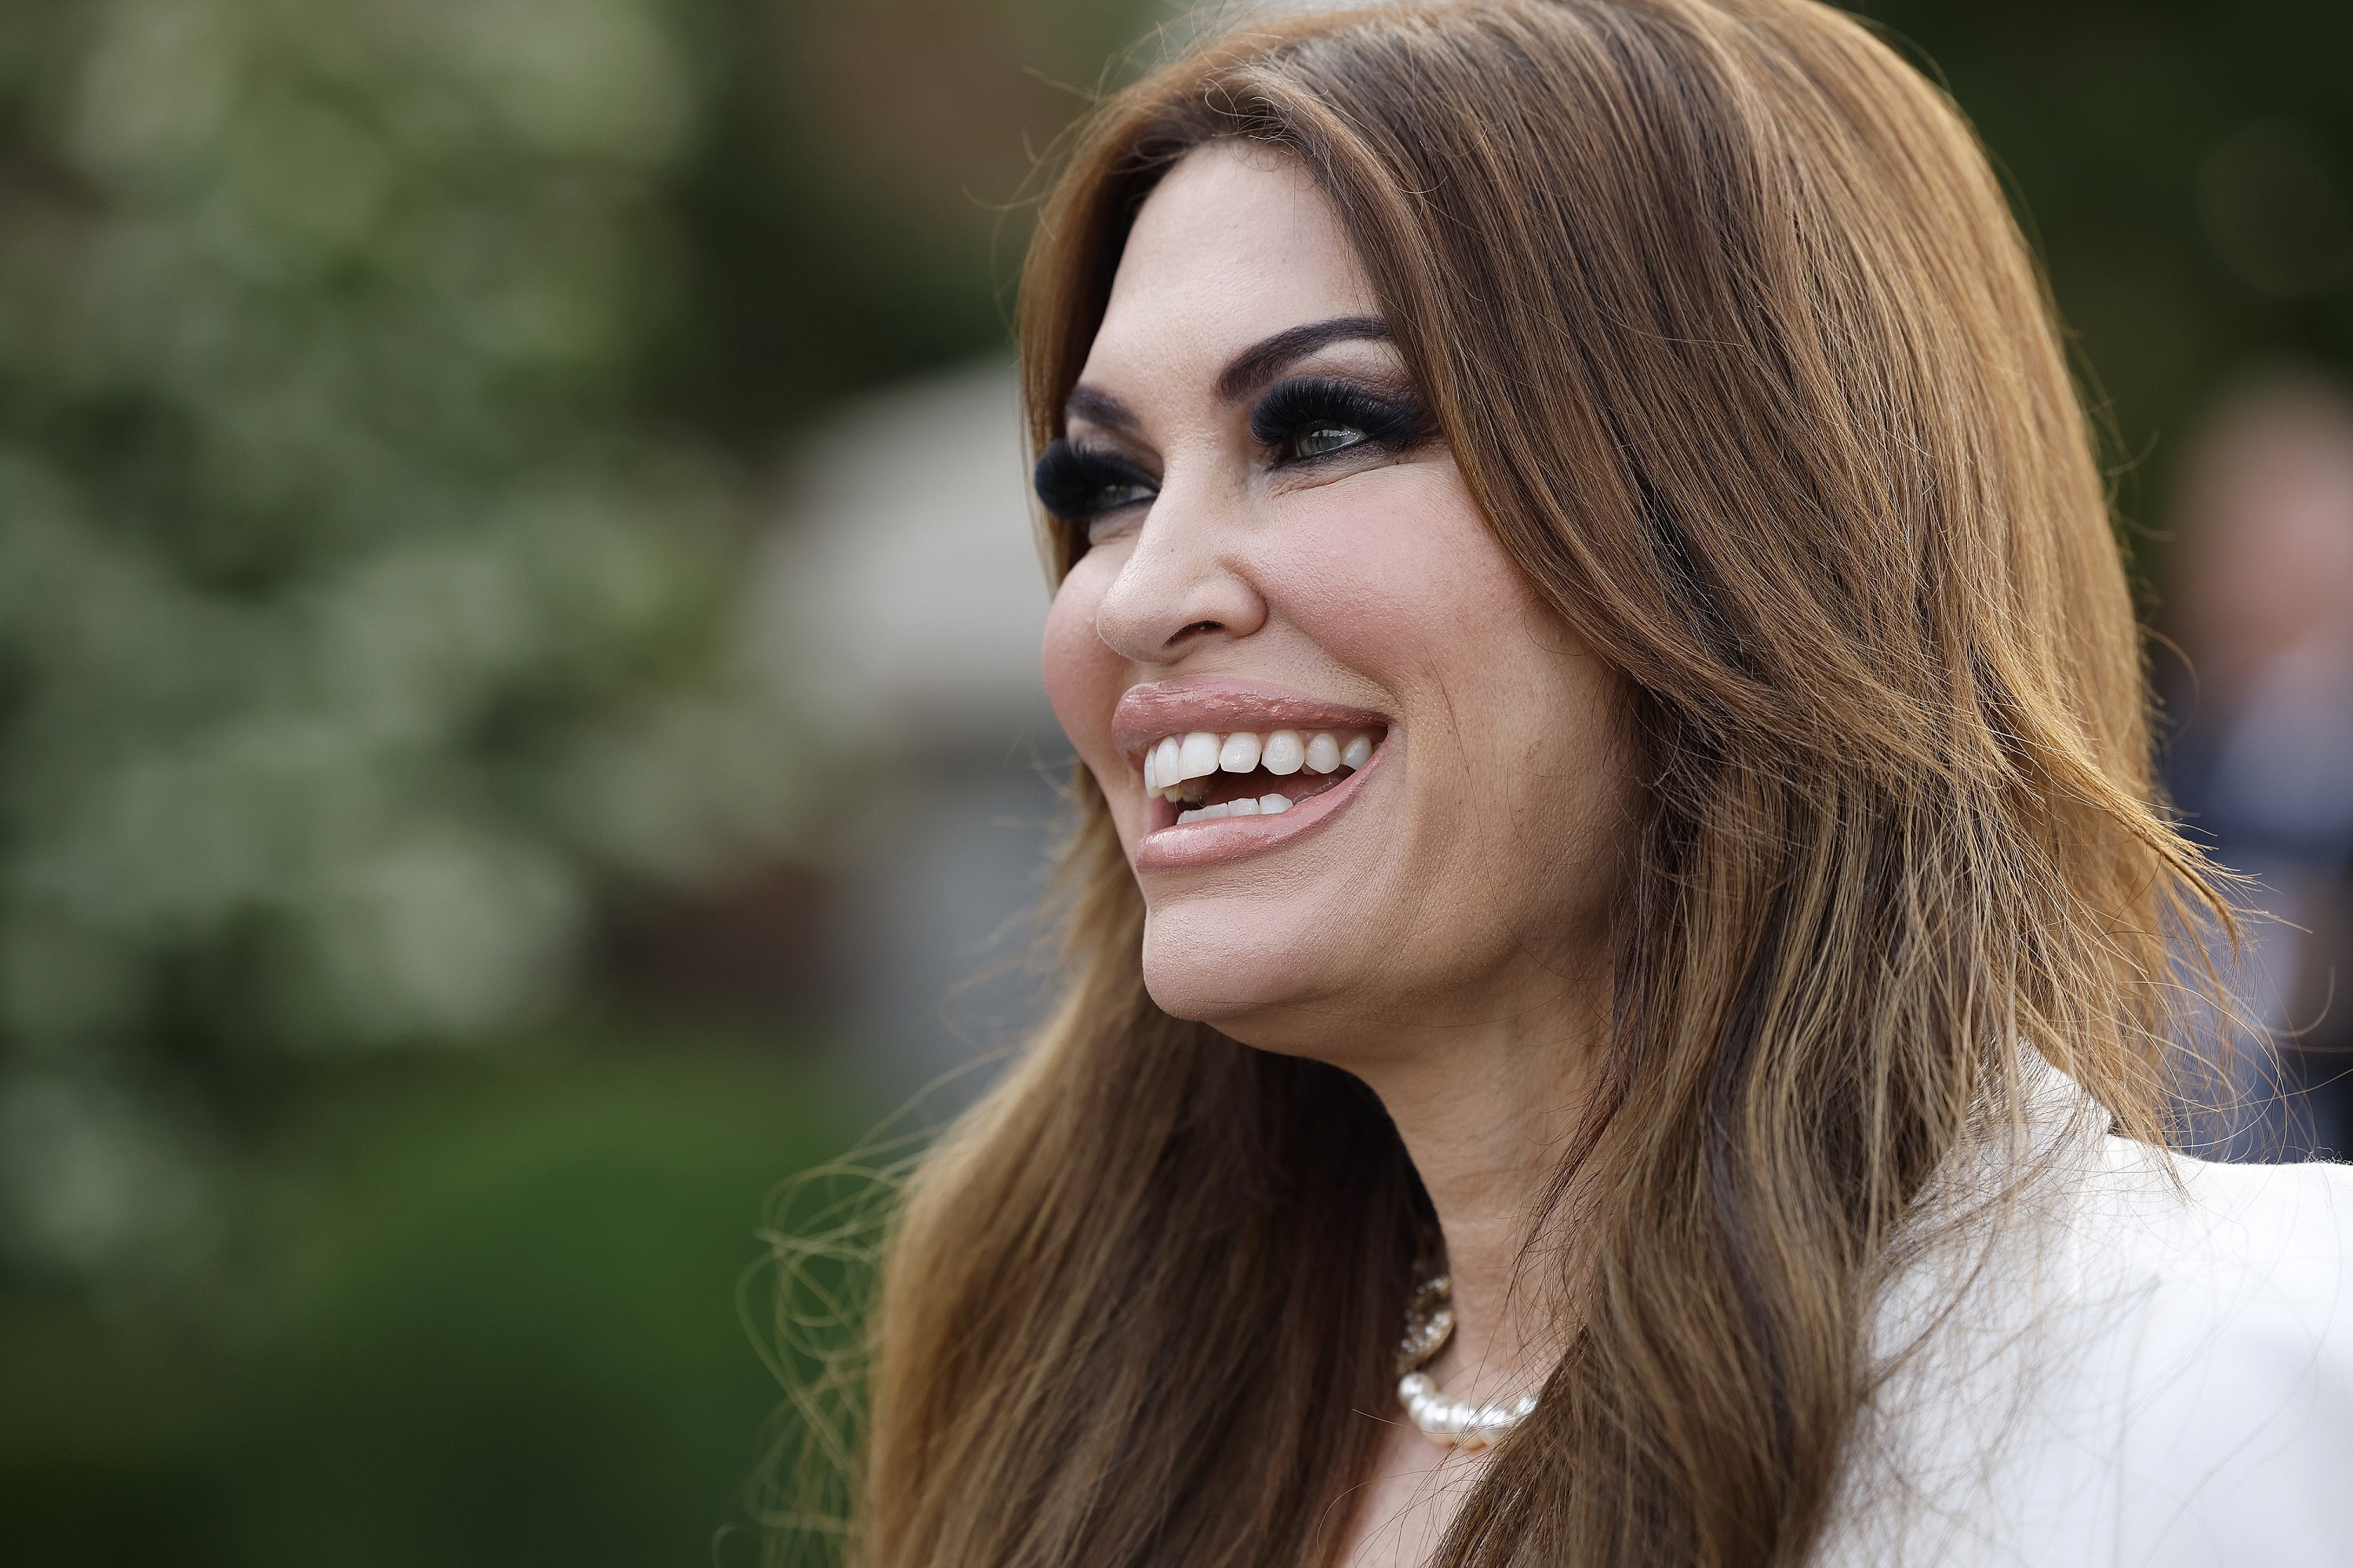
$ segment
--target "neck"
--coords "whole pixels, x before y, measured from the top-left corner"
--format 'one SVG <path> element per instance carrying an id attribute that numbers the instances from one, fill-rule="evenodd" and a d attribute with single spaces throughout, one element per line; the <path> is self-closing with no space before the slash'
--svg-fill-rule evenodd
<path id="1" fill-rule="evenodd" d="M 1456 1324 L 1451 1346 L 1430 1369 L 1452 1396 L 1486 1399 L 1529 1391 L 1541 1383 L 1566 1344 L 1558 1303 L 1538 1280 L 1516 1281 L 1531 1230 L 1588 1107 L 1607 1006 L 1607 985 L 1482 1024 L 1456 1026 L 1392 1042 L 1380 1063 L 1352 1065 L 1387 1106 L 1434 1205 L 1445 1241 Z"/>

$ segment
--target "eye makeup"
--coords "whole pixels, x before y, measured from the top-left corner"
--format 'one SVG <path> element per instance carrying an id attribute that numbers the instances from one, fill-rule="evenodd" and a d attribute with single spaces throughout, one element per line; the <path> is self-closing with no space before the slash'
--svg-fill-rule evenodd
<path id="1" fill-rule="evenodd" d="M 1409 393 L 1380 388 L 1362 382 L 1327 377 L 1303 377 L 1282 382 L 1265 391 L 1252 409 L 1249 420 L 1251 436 L 1272 455 L 1271 467 L 1280 468 L 1310 462 L 1367 447 L 1390 455 L 1404 453 L 1424 443 L 1436 432 L 1419 401 Z"/>
<path id="2" fill-rule="evenodd" d="M 1033 474 L 1034 488 L 1046 511 L 1057 518 L 1078 524 L 1154 498 L 1158 493 L 1158 480 L 1133 461 L 1114 451 L 1065 437 L 1051 443 L 1039 458 Z"/>
<path id="3" fill-rule="evenodd" d="M 1288 379 L 1267 389 L 1250 408 L 1247 428 L 1272 470 L 1312 464 L 1349 453 L 1398 455 L 1420 447 L 1435 436 L 1435 425 L 1413 394 L 1354 380 L 1314 376 Z M 1083 526 L 1157 497 L 1160 479 L 1123 452 L 1080 438 L 1063 437 L 1049 445 L 1034 465 L 1033 484 L 1039 501 L 1051 516 Z"/>

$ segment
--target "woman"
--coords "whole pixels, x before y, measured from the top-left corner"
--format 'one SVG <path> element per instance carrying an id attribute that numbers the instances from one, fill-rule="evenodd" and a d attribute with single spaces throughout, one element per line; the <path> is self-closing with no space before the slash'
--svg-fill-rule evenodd
<path id="1" fill-rule="evenodd" d="M 882 1565 L 2308 1562 L 2353 1520 L 2333 1478 L 2353 1451 L 2335 1169 L 2244 1173 L 2163 1157 L 2168 936 L 2221 905 L 2153 800 L 2137 632 L 2091 450 L 2037 275 L 1979 151 L 1949 103 L 1855 22 L 1803 0 L 1461 0 L 1247 28 L 1113 100 L 1083 128 L 1041 222 L 1024 285 L 1025 392 L 1058 589 L 1045 647 L 1050 695 L 1080 755 L 1065 999 L 1020 1066 L 931 1157 L 888 1255 L 866 1475 L 865 1559 Z"/>

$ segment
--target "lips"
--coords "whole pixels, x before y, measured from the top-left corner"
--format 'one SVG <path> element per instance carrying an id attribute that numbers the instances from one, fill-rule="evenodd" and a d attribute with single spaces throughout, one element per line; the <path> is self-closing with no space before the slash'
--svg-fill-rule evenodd
<path id="1" fill-rule="evenodd" d="M 1220 733 L 1362 728 L 1387 730 L 1388 716 L 1373 710 L 1316 699 L 1284 687 L 1225 677 L 1190 677 L 1134 686 L 1122 696 L 1113 714 L 1113 739 L 1121 753 L 1140 769 L 1142 749 L 1167 736 L 1203 731 Z"/>
<path id="2" fill-rule="evenodd" d="M 1377 711 L 1327 701 L 1276 685 L 1221 677 L 1196 677 L 1132 687 L 1113 712 L 1113 741 L 1147 791 L 1147 828 L 1135 853 L 1138 873 L 1219 863 L 1262 853 L 1312 832 L 1352 801 L 1381 758 L 1390 722 Z"/>

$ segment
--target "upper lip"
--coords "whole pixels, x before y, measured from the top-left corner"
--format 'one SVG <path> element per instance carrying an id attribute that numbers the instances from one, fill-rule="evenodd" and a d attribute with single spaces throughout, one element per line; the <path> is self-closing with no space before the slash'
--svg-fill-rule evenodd
<path id="1" fill-rule="evenodd" d="M 1113 712 L 1113 738 L 1119 751 L 1132 758 L 1164 737 L 1201 730 L 1223 734 L 1298 728 L 1386 727 L 1391 720 L 1377 711 L 1326 700 L 1272 683 L 1228 677 L 1195 676 L 1140 684 L 1124 693 Z"/>

